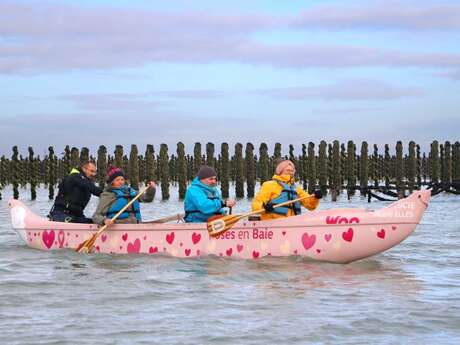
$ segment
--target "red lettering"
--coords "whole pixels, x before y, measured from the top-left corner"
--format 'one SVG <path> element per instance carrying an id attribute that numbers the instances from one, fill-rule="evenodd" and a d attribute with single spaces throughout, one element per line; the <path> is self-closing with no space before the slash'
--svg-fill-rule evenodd
<path id="1" fill-rule="evenodd" d="M 338 221 L 340 217 L 339 216 L 335 217 L 327 216 L 326 219 L 326 224 L 337 224 Z"/>

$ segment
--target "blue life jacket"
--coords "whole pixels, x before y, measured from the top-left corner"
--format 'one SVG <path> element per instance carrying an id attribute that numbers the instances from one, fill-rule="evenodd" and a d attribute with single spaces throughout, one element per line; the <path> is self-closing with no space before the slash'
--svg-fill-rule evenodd
<path id="1" fill-rule="evenodd" d="M 136 191 L 128 186 L 121 187 L 123 188 L 111 189 L 116 195 L 116 201 L 112 205 L 107 212 L 107 217 L 111 218 L 117 213 L 133 198 L 137 195 Z M 141 218 L 139 202 L 137 200 L 117 218 L 121 220 L 125 219 L 129 217 L 130 213 L 134 213 L 135 216 L 138 222 L 141 222 Z"/>
<path id="2" fill-rule="evenodd" d="M 294 183 L 290 185 L 274 178 L 275 183 L 276 182 L 283 188 L 280 195 L 277 198 L 270 200 L 274 207 L 278 204 L 298 198 L 298 195 L 296 191 L 296 186 Z M 280 207 L 274 208 L 273 213 L 287 216 L 289 209 L 293 209 L 294 215 L 301 215 L 301 206 L 300 202 L 295 202 L 295 203 L 288 205 Z"/>

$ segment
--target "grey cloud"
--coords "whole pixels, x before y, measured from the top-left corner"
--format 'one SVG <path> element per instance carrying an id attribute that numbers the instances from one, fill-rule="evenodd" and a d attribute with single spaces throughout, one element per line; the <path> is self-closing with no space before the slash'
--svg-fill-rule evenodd
<path id="1" fill-rule="evenodd" d="M 0 73 L 37 73 L 79 69 L 101 70 L 120 67 L 132 67 L 157 62 L 191 63 L 234 62 L 297 68 L 320 67 L 335 68 L 369 66 L 430 67 L 460 67 L 460 54 L 448 53 L 412 53 L 355 46 L 319 45 L 308 44 L 274 45 L 263 44 L 255 40 L 252 34 L 267 29 L 286 28 L 311 23 L 316 25 L 312 18 L 301 16 L 276 16 L 249 14 L 181 13 L 164 13 L 130 8 L 96 7 L 91 9 L 80 6 L 38 2 L 30 3 L 14 3 L 9 1 L 0 3 Z M 333 11 L 327 11 L 320 7 L 311 9 L 317 22 L 323 20 L 327 28 L 329 22 L 346 21 L 342 17 L 334 19 Z M 350 17 L 348 21 L 360 25 L 362 15 L 355 18 L 352 11 L 346 11 Z M 330 13 L 332 17 L 322 16 L 314 11 Z M 450 8 L 452 16 L 460 12 L 455 8 Z M 377 11 L 372 6 L 362 10 Z M 415 13 L 410 16 L 419 18 Z M 425 4 L 424 9 L 431 7 Z"/>
<path id="2" fill-rule="evenodd" d="M 260 90 L 256 91 L 256 93 L 274 98 L 293 100 L 317 99 L 346 101 L 377 100 L 390 100 L 407 97 L 415 97 L 424 95 L 422 90 L 416 88 L 402 87 L 388 84 L 383 82 L 372 80 L 360 80 L 349 80 L 343 81 L 333 84 L 323 86 L 305 87 L 296 87 Z"/>
<path id="3" fill-rule="evenodd" d="M 361 28 L 388 29 L 427 30 L 460 29 L 460 5 L 456 4 L 439 2 L 431 3 L 424 1 L 380 1 L 372 3 L 351 5 L 347 3 L 347 6 L 341 5 L 320 6 L 314 7 L 310 10 L 306 11 L 292 21 L 295 27 L 332 29 L 354 29 Z"/>

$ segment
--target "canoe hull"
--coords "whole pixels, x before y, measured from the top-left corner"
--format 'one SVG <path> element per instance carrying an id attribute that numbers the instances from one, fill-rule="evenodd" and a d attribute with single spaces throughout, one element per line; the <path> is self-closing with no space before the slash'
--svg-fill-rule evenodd
<path id="1" fill-rule="evenodd" d="M 420 220 L 428 204 L 430 197 L 430 191 L 416 191 L 408 197 L 377 211 L 371 211 L 363 209 L 337 209 L 309 212 L 303 215 L 282 219 L 255 222 L 241 221 L 226 233 L 217 239 L 209 237 L 205 223 L 189 224 L 118 224 L 113 226 L 96 240 L 95 252 L 111 254 L 136 254 L 141 253 L 155 255 L 161 254 L 184 258 L 211 255 L 234 258 L 257 259 L 266 256 L 287 256 L 294 255 L 305 256 L 317 260 L 339 263 L 347 263 L 380 253 L 398 244 L 413 232 Z M 51 222 L 32 213 L 27 207 L 17 200 L 10 200 L 10 204 L 13 227 L 28 246 L 42 250 L 74 249 L 97 230 L 97 225 Z"/>

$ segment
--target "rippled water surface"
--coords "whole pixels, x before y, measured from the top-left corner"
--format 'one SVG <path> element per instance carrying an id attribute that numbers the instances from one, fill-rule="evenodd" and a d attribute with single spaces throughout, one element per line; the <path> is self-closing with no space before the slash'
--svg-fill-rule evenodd
<path id="1" fill-rule="evenodd" d="M 70 251 L 46 252 L 27 248 L 11 227 L 7 202 L 12 193 L 7 189 L 0 204 L 0 344 L 301 344 L 316 343 L 341 344 L 460 344 L 460 197 L 441 195 L 434 197 L 422 221 L 413 235 L 391 250 L 372 258 L 345 265 L 322 263 L 294 257 L 284 258 L 265 258 L 256 261 L 216 258 L 182 259 L 143 255 L 134 256 L 82 255 Z M 152 204 L 142 205 L 144 219 L 151 219 L 181 211 L 182 204 L 175 200 L 164 202 L 157 200 Z M 45 190 L 41 190 L 37 201 L 31 202 L 28 191 L 21 191 L 21 199 L 36 213 L 46 215 L 51 206 Z M 334 203 L 324 200 L 319 208 L 344 207 L 384 207 L 385 202 L 368 203 L 356 196 L 351 202 L 344 200 Z M 249 202 L 241 199 L 235 212 L 249 210 Z M 97 199 L 93 199 L 87 210 L 89 216 L 94 209 Z"/>

